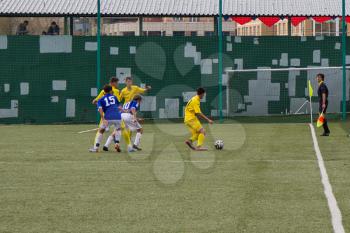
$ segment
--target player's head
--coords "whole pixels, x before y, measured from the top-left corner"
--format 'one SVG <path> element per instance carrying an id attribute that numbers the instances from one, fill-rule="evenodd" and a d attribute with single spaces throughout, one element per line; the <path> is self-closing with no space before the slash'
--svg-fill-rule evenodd
<path id="1" fill-rule="evenodd" d="M 316 77 L 317 79 L 317 80 L 319 83 L 323 81 L 324 81 L 325 77 L 325 75 L 321 73 L 319 73 L 319 75 L 318 73 Z"/>
<path id="2" fill-rule="evenodd" d="M 111 94 L 112 92 L 112 86 L 110 85 L 105 85 L 103 89 L 106 94 L 109 94 L 107 93 Z"/>
<path id="3" fill-rule="evenodd" d="M 131 77 L 126 77 L 125 82 L 126 82 L 126 86 L 128 87 L 132 87 L 131 86 L 133 83 L 133 81 Z"/>
<path id="4" fill-rule="evenodd" d="M 201 100 L 203 98 L 205 94 L 205 90 L 204 89 L 200 87 L 200 88 L 197 89 L 197 94 L 200 98 Z"/>
<path id="5" fill-rule="evenodd" d="M 113 87 L 117 88 L 118 86 L 119 79 L 118 78 L 113 76 L 113 77 L 110 78 L 110 85 Z"/>
<path id="6" fill-rule="evenodd" d="M 135 95 L 133 99 L 133 100 L 138 102 L 139 104 L 142 100 L 142 96 L 140 95 Z"/>
<path id="7" fill-rule="evenodd" d="M 26 25 L 30 24 L 29 23 L 26 19 L 23 23 Z"/>

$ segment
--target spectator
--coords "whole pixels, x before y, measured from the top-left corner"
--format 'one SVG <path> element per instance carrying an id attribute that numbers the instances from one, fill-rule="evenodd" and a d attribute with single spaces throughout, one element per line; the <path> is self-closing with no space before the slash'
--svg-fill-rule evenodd
<path id="1" fill-rule="evenodd" d="M 42 35 L 47 35 L 47 32 L 46 31 L 42 31 Z"/>
<path id="2" fill-rule="evenodd" d="M 16 35 L 27 35 L 28 33 L 27 27 L 29 23 L 26 19 L 23 23 L 19 24 L 19 27 L 18 25 Z"/>
<path id="3" fill-rule="evenodd" d="M 48 35 L 59 35 L 60 33 L 60 29 L 58 25 L 57 25 L 55 21 L 53 21 L 48 29 L 47 34 Z"/>

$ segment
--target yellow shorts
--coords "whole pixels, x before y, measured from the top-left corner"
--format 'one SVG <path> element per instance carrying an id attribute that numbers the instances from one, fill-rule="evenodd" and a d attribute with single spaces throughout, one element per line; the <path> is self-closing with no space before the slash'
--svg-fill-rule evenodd
<path id="1" fill-rule="evenodd" d="M 199 120 L 190 120 L 192 121 L 185 122 L 185 124 L 189 129 L 192 133 L 192 131 L 198 132 L 203 128 Z"/>

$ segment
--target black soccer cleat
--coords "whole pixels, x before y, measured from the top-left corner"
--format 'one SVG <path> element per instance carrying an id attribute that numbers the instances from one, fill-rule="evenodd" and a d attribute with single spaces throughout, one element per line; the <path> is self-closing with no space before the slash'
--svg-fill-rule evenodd
<path id="1" fill-rule="evenodd" d="M 115 144 L 115 149 L 119 154 L 121 151 L 119 144 Z"/>
<path id="2" fill-rule="evenodd" d="M 185 142 L 186 146 L 187 144 L 189 148 L 193 150 L 196 150 L 196 148 L 195 148 L 190 140 L 186 140 Z"/>
<path id="3" fill-rule="evenodd" d="M 135 145 L 133 145 L 133 148 L 139 151 L 143 150 L 142 149 Z"/>
<path id="4" fill-rule="evenodd" d="M 108 147 L 105 147 L 104 145 L 103 150 L 103 151 L 107 151 L 105 152 L 109 151 Z"/>
<path id="5" fill-rule="evenodd" d="M 326 137 L 330 135 L 330 133 L 328 132 L 325 132 L 319 136 L 325 136 Z"/>

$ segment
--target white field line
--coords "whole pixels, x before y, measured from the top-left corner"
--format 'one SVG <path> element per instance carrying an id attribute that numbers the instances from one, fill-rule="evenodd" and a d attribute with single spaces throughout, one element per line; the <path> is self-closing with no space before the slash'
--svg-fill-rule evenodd
<path id="1" fill-rule="evenodd" d="M 309 124 L 313 141 L 314 147 L 316 154 L 320 171 L 322 183 L 324 187 L 324 193 L 327 199 L 329 209 L 331 214 L 332 222 L 334 233 L 345 233 L 345 231 L 342 222 L 342 216 L 335 197 L 333 193 L 331 184 L 330 184 L 327 172 L 325 166 L 323 158 L 319 147 L 315 131 L 313 124 Z"/>
<path id="2" fill-rule="evenodd" d="M 92 129 L 78 132 L 78 134 L 86 133 L 89 132 L 96 131 L 99 129 L 97 128 L 93 129 Z"/>
<path id="3" fill-rule="evenodd" d="M 143 158 L 132 158 L 128 160 L 113 160 L 115 161 L 107 160 L 102 161 L 100 160 L 92 161 L 86 160 L 88 161 L 71 161 L 67 160 L 53 161 L 38 162 L 34 161 L 12 162 L 4 161 L 0 161 L 0 165 L 23 164 L 35 164 L 50 163 L 61 164 L 59 163 L 70 164 L 79 163 L 79 164 L 83 163 L 88 164 L 97 164 L 102 163 L 102 164 L 106 163 L 111 164 L 125 164 L 130 163 L 149 164 L 154 162 L 154 160 L 149 160 L 147 155 L 147 157 Z M 161 161 L 163 161 L 169 163 L 208 163 L 223 164 L 227 164 L 241 162 L 262 162 L 279 163 L 292 162 L 299 163 L 303 163 L 307 162 L 310 163 L 314 163 L 314 160 L 273 160 L 265 159 L 267 160 L 262 159 L 256 160 L 258 159 L 246 160 L 241 159 L 233 160 L 214 160 L 216 159 L 210 160 L 167 160 L 165 159 Z"/>

